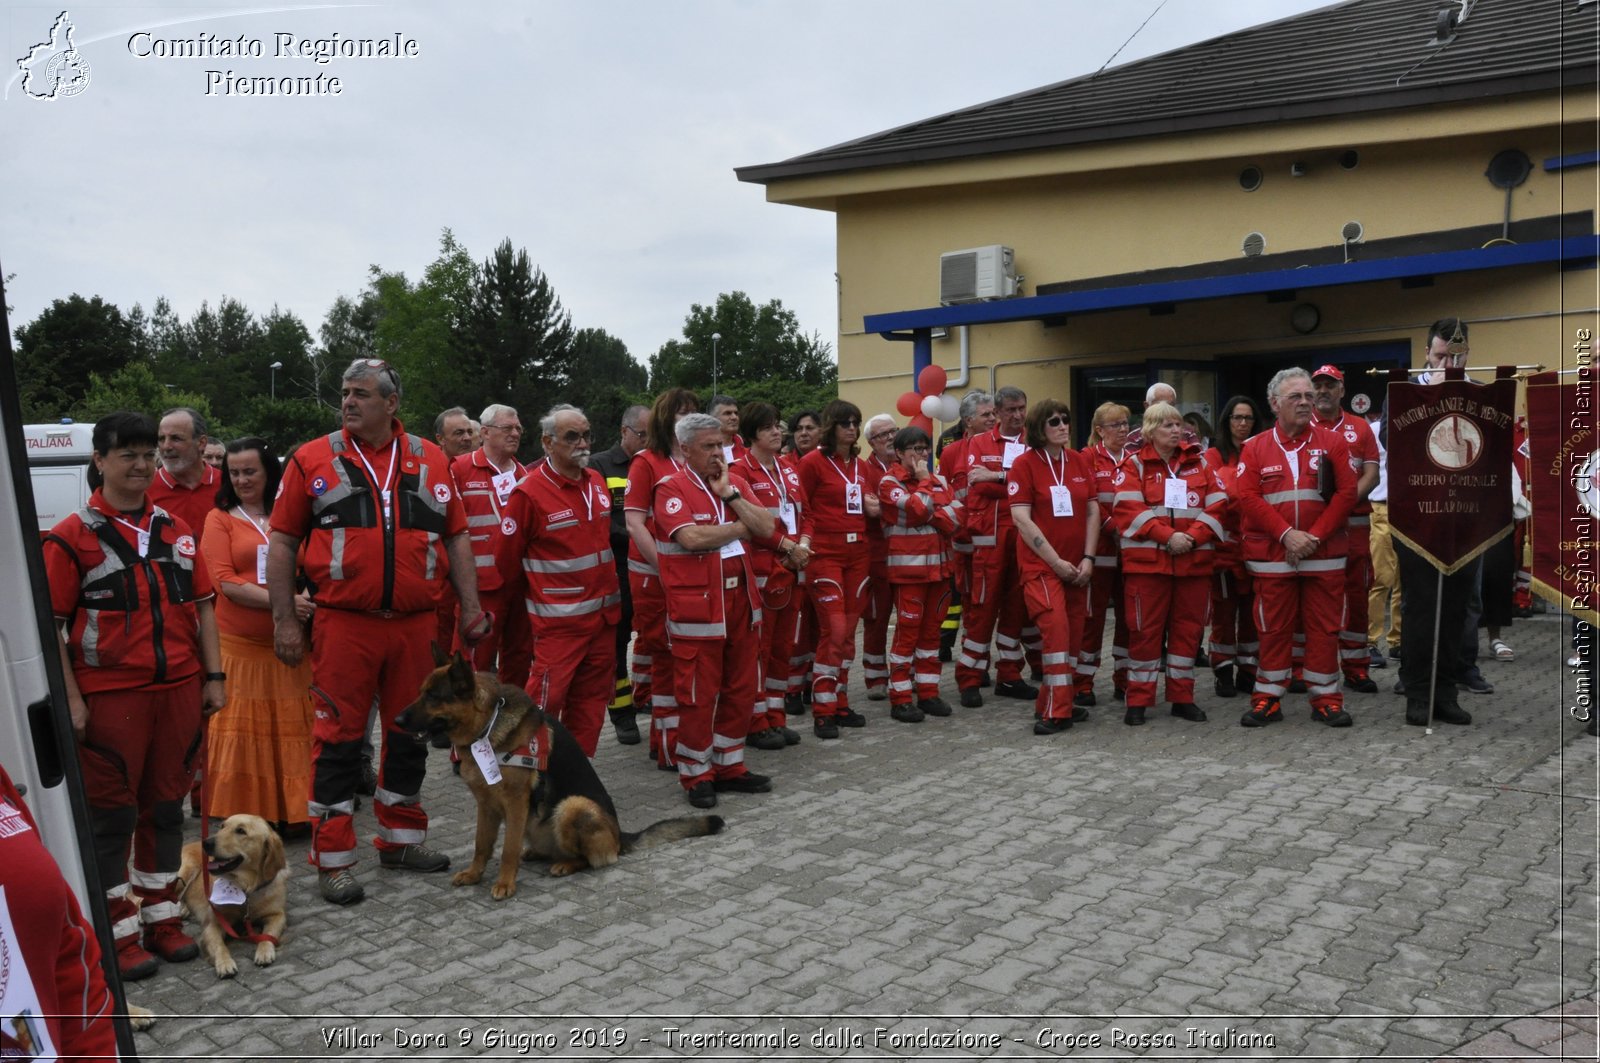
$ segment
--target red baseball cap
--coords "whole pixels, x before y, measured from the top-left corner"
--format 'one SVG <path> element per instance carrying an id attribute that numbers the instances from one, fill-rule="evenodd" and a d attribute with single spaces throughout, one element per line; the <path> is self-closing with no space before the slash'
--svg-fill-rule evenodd
<path id="1" fill-rule="evenodd" d="M 1324 376 L 1330 377 L 1344 383 L 1344 375 L 1341 370 L 1330 364 L 1325 364 L 1315 370 L 1311 375 L 1313 379 L 1317 377 Z"/>

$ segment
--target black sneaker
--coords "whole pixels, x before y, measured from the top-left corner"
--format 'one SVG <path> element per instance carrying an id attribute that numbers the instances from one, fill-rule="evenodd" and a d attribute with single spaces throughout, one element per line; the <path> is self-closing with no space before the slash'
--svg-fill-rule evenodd
<path id="1" fill-rule="evenodd" d="M 1118 702 L 1124 702 L 1126 697 L 1126 693 L 1124 689 L 1118 688 L 1114 688 L 1113 693 L 1113 699 Z"/>
<path id="2" fill-rule="evenodd" d="M 924 721 L 925 713 L 915 705 L 909 704 L 891 706 L 890 717 L 894 720 L 907 723 L 918 723 Z"/>
<path id="3" fill-rule="evenodd" d="M 920 699 L 915 706 L 927 716 L 946 717 L 952 715 L 952 709 L 942 698 L 937 697 L 929 699 Z"/>
<path id="4" fill-rule="evenodd" d="M 1358 677 L 1347 677 L 1344 681 L 1344 686 L 1356 692 L 1365 693 L 1377 693 L 1379 689 L 1375 681 L 1365 675 Z"/>
<path id="5" fill-rule="evenodd" d="M 1353 718 L 1341 708 L 1336 708 L 1325 710 L 1314 706 L 1311 711 L 1313 720 L 1327 725 L 1334 728 L 1341 728 L 1353 726 Z"/>
<path id="6" fill-rule="evenodd" d="M 1397 676 L 1392 688 L 1393 693 L 1403 695 L 1407 692 L 1402 678 Z"/>
<path id="7" fill-rule="evenodd" d="M 635 712 L 630 708 L 608 710 L 617 740 L 621 745 L 636 745 L 640 743 L 642 738 L 635 719 Z"/>
<path id="8" fill-rule="evenodd" d="M 1080 691 L 1075 693 L 1074 698 L 1074 705 L 1075 709 L 1081 707 L 1093 707 L 1097 705 L 1097 698 L 1093 691 Z"/>
<path id="9" fill-rule="evenodd" d="M 702 809 L 717 807 L 717 797 L 713 783 L 709 780 L 703 780 L 694 784 L 686 793 L 686 799 L 691 806 Z"/>
<path id="10" fill-rule="evenodd" d="M 1129 706 L 1125 711 L 1124 721 L 1125 725 L 1132 726 L 1140 726 L 1145 724 L 1146 720 L 1146 708 L 1142 706 Z"/>
<path id="11" fill-rule="evenodd" d="M 814 721 L 814 736 L 820 740 L 839 739 L 840 731 L 836 722 L 830 717 L 816 717 Z"/>
<path id="12" fill-rule="evenodd" d="M 864 728 L 868 722 L 864 716 L 848 708 L 844 708 L 836 713 L 834 718 L 838 726 L 852 728 Z"/>
<path id="13" fill-rule="evenodd" d="M 1054 718 L 1050 719 L 1036 719 L 1033 728 L 1033 733 L 1038 736 L 1046 736 L 1058 734 L 1072 727 L 1074 721 L 1070 718 Z"/>
<path id="14" fill-rule="evenodd" d="M 781 732 L 775 728 L 767 728 L 762 730 L 750 733 L 747 737 L 747 745 L 757 749 L 766 750 L 780 750 L 786 748 L 787 744 Z"/>
<path id="15" fill-rule="evenodd" d="M 960 691 L 960 705 L 965 708 L 981 708 L 984 704 L 983 696 L 978 688 L 967 688 Z"/>
<path id="16" fill-rule="evenodd" d="M 1457 683 L 1459 688 L 1477 694 L 1494 694 L 1495 687 L 1480 675 L 1473 675 Z"/>
<path id="17" fill-rule="evenodd" d="M 1465 725 L 1470 724 L 1472 719 L 1470 713 L 1460 708 L 1458 704 L 1450 703 L 1437 705 L 1434 711 L 1434 720 L 1441 722 L 1456 725 Z"/>
<path id="18" fill-rule="evenodd" d="M 782 734 L 784 741 L 787 746 L 798 745 L 801 741 L 801 735 L 794 730 L 786 726 L 775 729 Z"/>
<path id="19" fill-rule="evenodd" d="M 989 671 L 986 668 L 981 674 L 979 684 L 979 688 L 989 688 L 992 684 L 992 679 Z"/>
<path id="20" fill-rule="evenodd" d="M 1386 668 L 1388 663 L 1386 654 L 1375 646 L 1369 646 L 1369 669 L 1379 669 Z"/>
<path id="21" fill-rule="evenodd" d="M 1397 661 L 1402 660 L 1400 645 L 1397 643 L 1390 646 L 1388 652 L 1389 659 Z"/>
<path id="22" fill-rule="evenodd" d="M 1171 708 L 1171 715 L 1191 722 L 1207 722 L 1207 714 L 1194 703 L 1172 703 Z"/>
<path id="23" fill-rule="evenodd" d="M 1236 669 L 1235 678 L 1235 687 L 1240 694 L 1247 695 L 1253 694 L 1256 680 L 1255 673 Z"/>
<path id="24" fill-rule="evenodd" d="M 381 850 L 379 854 L 380 866 L 386 869 L 425 872 L 435 872 L 447 870 L 451 864 L 448 855 L 430 849 L 420 843 L 407 845 L 399 849 L 391 850 Z"/>
<path id="25" fill-rule="evenodd" d="M 752 794 L 766 793 L 772 790 L 770 777 L 747 771 L 733 777 L 713 780 L 712 786 L 715 792 L 732 792 Z"/>
<path id="26" fill-rule="evenodd" d="M 1082 723 L 1088 720 L 1091 716 L 1089 709 L 1075 703 L 1072 712 L 1072 718 L 1075 722 Z"/>
<path id="27" fill-rule="evenodd" d="M 1406 704 L 1405 715 L 1405 722 L 1412 726 L 1427 726 L 1429 722 L 1428 708 L 1425 702 L 1408 700 Z"/>
<path id="28" fill-rule="evenodd" d="M 998 683 L 993 688 L 995 695 L 1015 699 L 1032 701 L 1037 699 L 1038 689 L 1019 679 Z"/>
<path id="29" fill-rule="evenodd" d="M 1278 698 L 1261 695 L 1254 695 L 1251 707 L 1241 718 L 1241 725 L 1247 727 L 1263 727 L 1282 720 L 1281 706 Z"/>
<path id="30" fill-rule="evenodd" d="M 1238 690 L 1234 683 L 1234 666 L 1226 665 L 1213 670 L 1215 677 L 1215 692 L 1218 697 L 1229 698 L 1237 696 Z"/>

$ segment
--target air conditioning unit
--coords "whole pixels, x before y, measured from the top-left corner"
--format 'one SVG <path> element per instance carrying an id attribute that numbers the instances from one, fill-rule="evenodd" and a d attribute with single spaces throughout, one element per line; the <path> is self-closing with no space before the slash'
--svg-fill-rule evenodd
<path id="1" fill-rule="evenodd" d="M 942 253 L 940 269 L 940 305 L 948 305 L 1015 297 L 1020 289 L 1015 267 L 1013 249 L 998 245 Z"/>

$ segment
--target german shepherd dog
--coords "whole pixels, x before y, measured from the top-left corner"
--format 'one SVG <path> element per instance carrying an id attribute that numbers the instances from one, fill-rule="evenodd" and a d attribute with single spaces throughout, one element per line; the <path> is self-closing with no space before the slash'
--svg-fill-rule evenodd
<path id="1" fill-rule="evenodd" d="M 547 717 L 523 689 L 502 683 L 492 673 L 476 673 L 460 651 L 447 660 L 435 646 L 436 669 L 424 680 L 417 700 L 399 714 L 396 726 L 421 738 L 446 736 L 460 759 L 460 773 L 477 802 L 477 823 L 473 861 L 451 879 L 457 887 L 481 881 L 503 821 L 506 829 L 499 870 L 490 894 L 497 901 L 516 894 L 517 839 L 525 841 L 522 859 L 551 859 L 550 875 L 559 876 L 614 863 L 620 854 L 672 841 L 720 833 L 725 823 L 719 816 L 687 816 L 664 820 L 637 832 L 622 832 L 611 798 L 589 760 L 567 729 L 558 721 Z M 498 769 L 499 782 L 485 777 L 485 763 L 491 775 Z"/>

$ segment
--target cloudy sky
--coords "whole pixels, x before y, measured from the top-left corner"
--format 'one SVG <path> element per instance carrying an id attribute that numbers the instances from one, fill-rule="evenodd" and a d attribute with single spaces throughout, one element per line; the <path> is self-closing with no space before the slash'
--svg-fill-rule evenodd
<path id="1" fill-rule="evenodd" d="M 1327 0 L 1156 0 L 1015 0 L 1001 5 L 949 0 L 610 0 L 469 0 L 448 4 L 378 0 L 370 3 L 285 6 L 100 4 L 67 8 L 90 82 L 74 97 L 30 99 L 15 61 L 48 37 L 61 7 L 8 2 L 0 16 L 6 60 L 0 178 L 0 256 L 15 328 L 67 294 L 100 295 L 126 309 L 166 296 L 182 316 L 228 295 L 261 313 L 277 303 L 316 329 L 336 296 L 358 294 L 373 263 L 415 277 L 435 255 L 445 226 L 480 260 L 508 236 L 545 270 L 578 327 L 599 327 L 621 337 L 641 362 L 679 331 L 690 305 L 739 288 L 759 301 L 778 297 L 830 343 L 836 338 L 832 215 L 765 203 L 763 188 L 735 181 L 733 167 L 767 163 L 961 107 L 1095 71 L 1137 31 L 1118 63 L 1319 7 Z M 415 56 L 317 61 L 292 54 L 304 41 L 334 38 L 414 41 Z M 340 94 L 289 98 L 229 94 L 233 78 L 338 78 Z M 187 57 L 159 53 L 240 40 L 262 55 Z M 65 44 L 36 52 L 35 70 Z"/>

